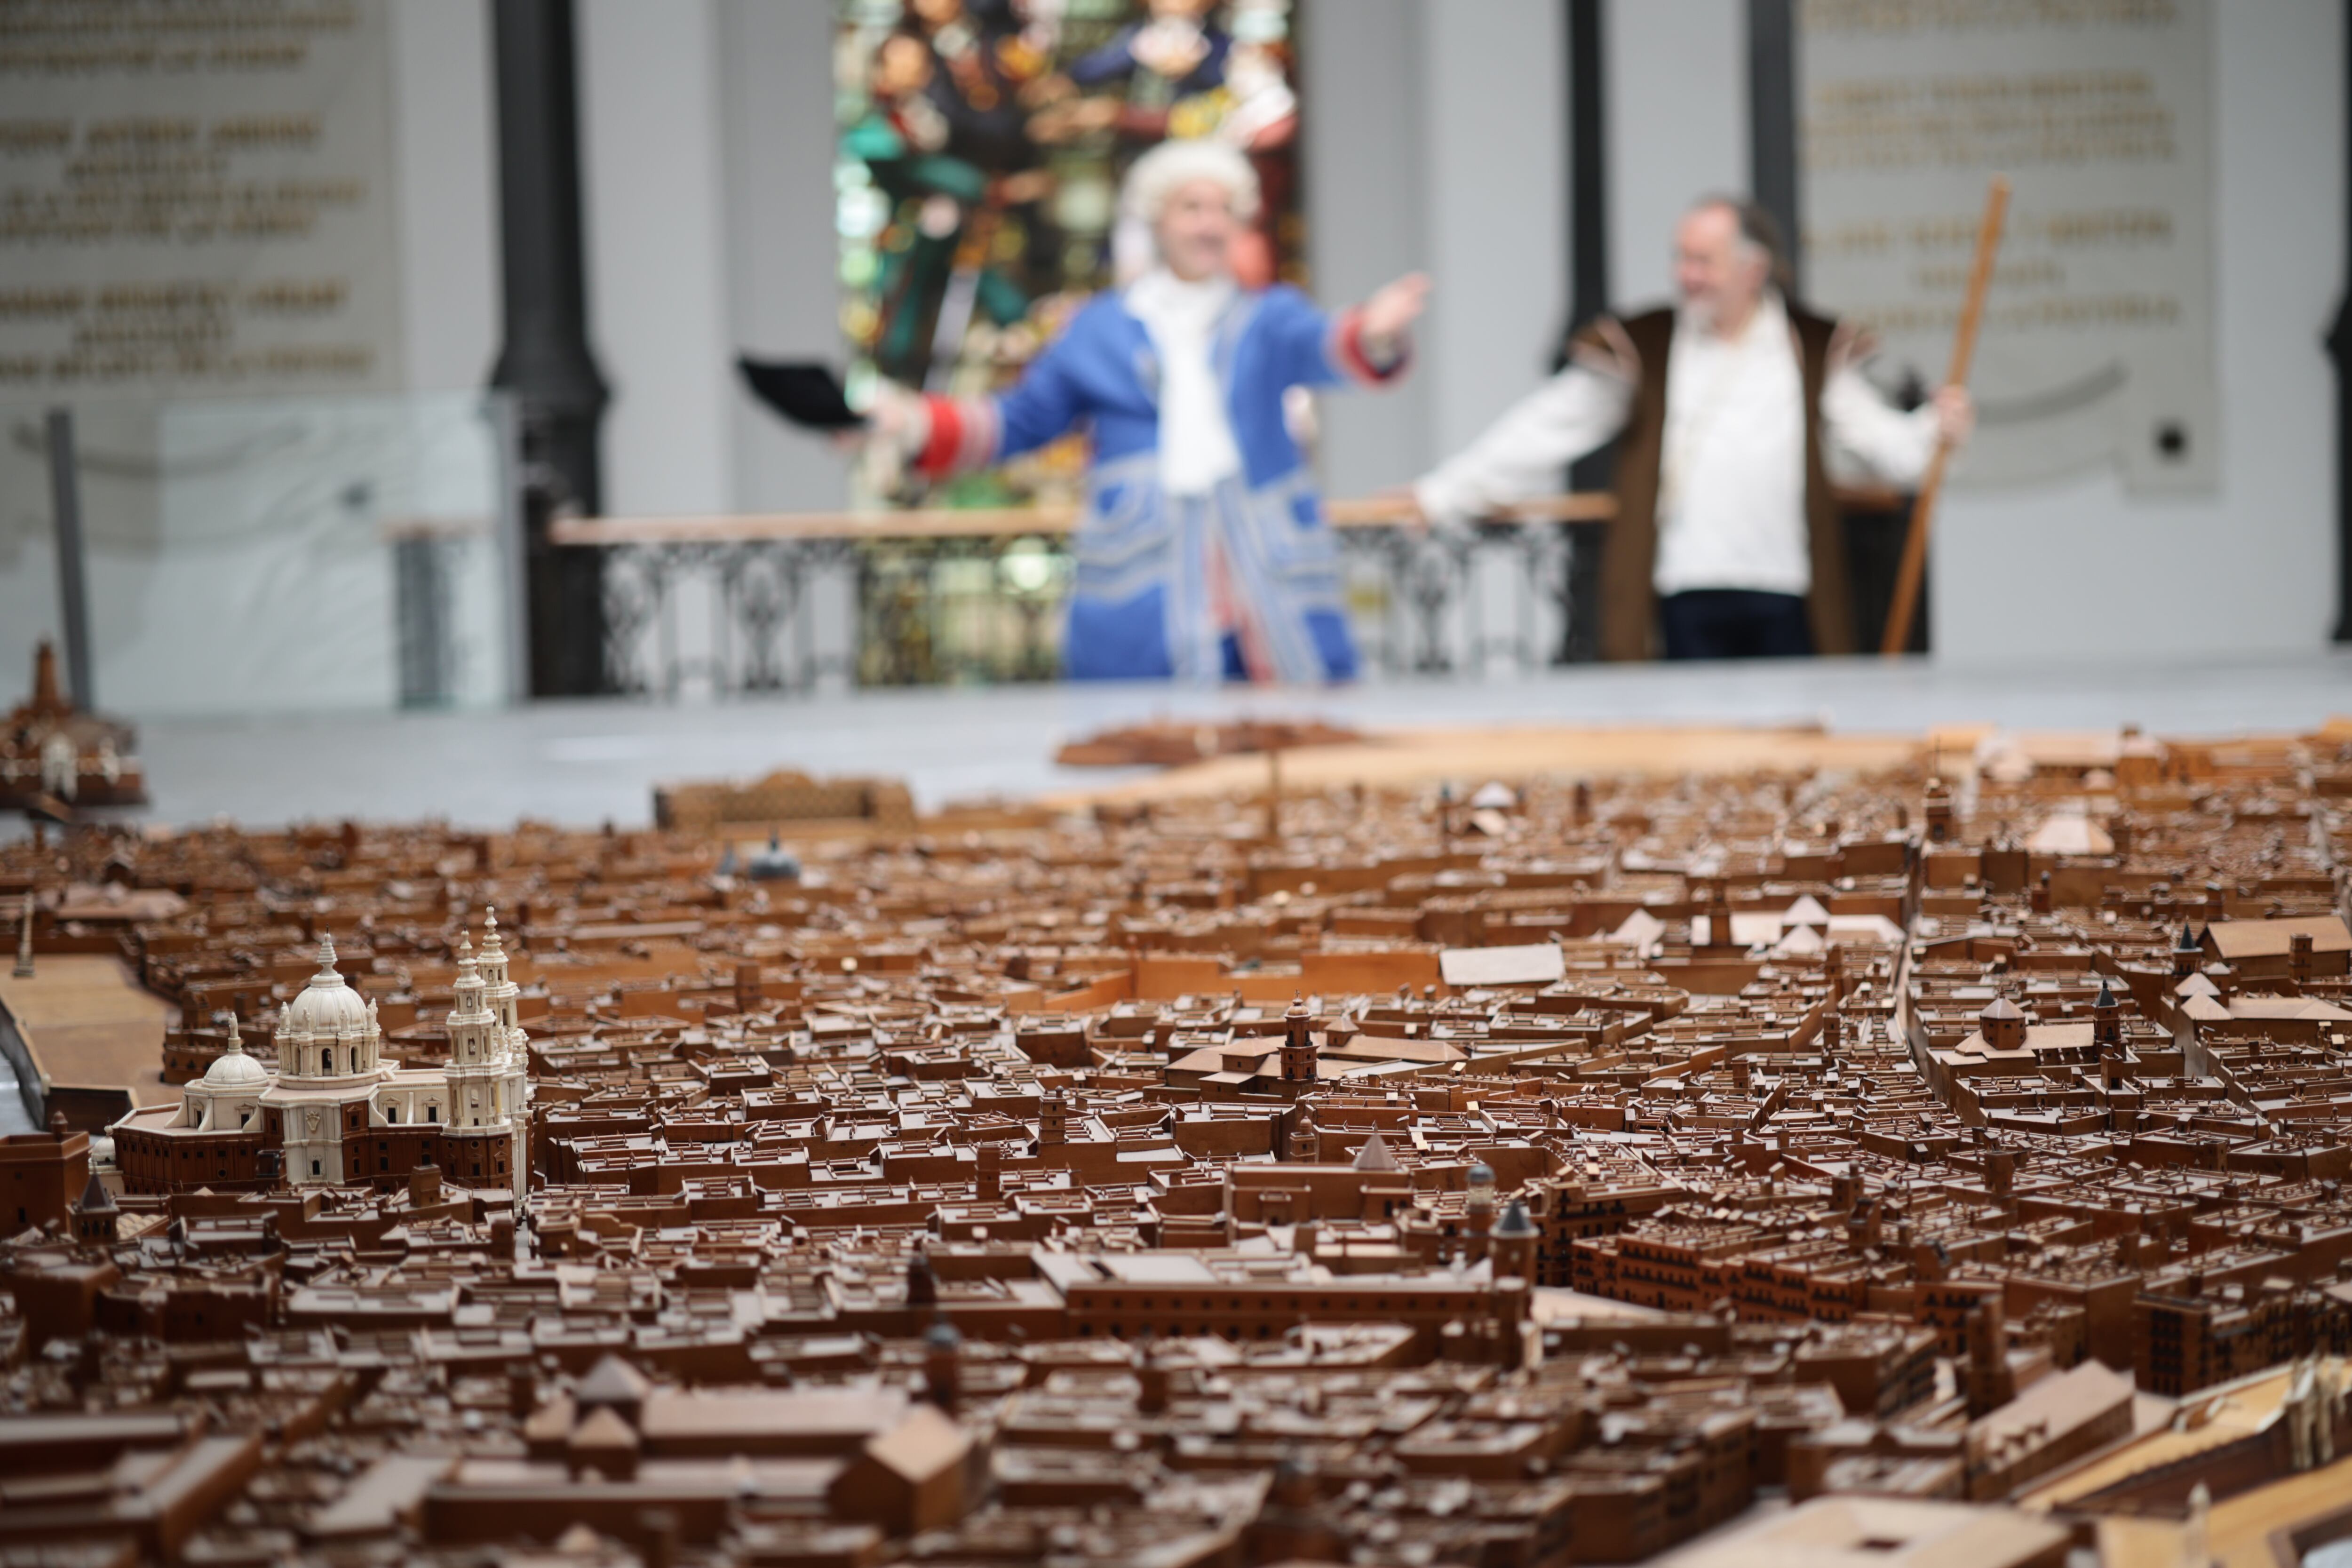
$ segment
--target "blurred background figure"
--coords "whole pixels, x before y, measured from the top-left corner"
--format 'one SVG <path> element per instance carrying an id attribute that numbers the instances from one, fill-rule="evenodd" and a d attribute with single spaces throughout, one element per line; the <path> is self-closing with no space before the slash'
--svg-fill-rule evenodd
<path id="1" fill-rule="evenodd" d="M 876 406 L 872 438 L 902 451 L 919 472 L 935 478 L 994 463 L 1052 440 L 1083 420 L 1091 427 L 1092 455 L 1064 649 L 1065 673 L 1073 678 L 1327 681 L 1352 678 L 1357 658 L 1345 616 L 1335 547 L 1283 410 L 1292 387 L 1390 382 L 1404 369 L 1407 330 L 1421 311 L 1428 285 L 1416 274 L 1385 286 L 1361 306 L 1328 316 L 1291 287 L 1245 288 L 1234 278 L 1234 243 L 1256 212 L 1260 187 L 1248 159 L 1222 142 L 1168 142 L 1138 159 L 1125 183 L 1122 209 L 1154 237 L 1154 265 L 1127 289 L 1096 297 L 1013 388 L 999 396 L 959 399 L 887 389 Z"/>
<path id="2" fill-rule="evenodd" d="M 1674 275 L 1679 303 L 1622 317 L 1601 316 L 1574 338 L 1569 365 L 1505 414 L 1468 447 L 1419 481 L 1413 494 L 1428 521 L 1458 526 L 1509 500 L 1557 489 L 1564 465 L 1619 437 L 1618 509 L 1602 561 L 1601 655 L 1612 659 L 1647 658 L 1661 643 L 1667 658 L 1725 658 L 1854 652 L 1855 637 L 1841 524 L 1827 467 L 1832 447 L 1885 481 L 1907 486 L 1923 473 L 1939 435 L 1957 444 L 1969 434 L 1974 414 L 1966 389 L 1951 386 L 1907 415 L 1887 405 L 1855 367 L 1868 346 L 1862 335 L 1789 300 L 1781 238 L 1770 216 L 1750 201 L 1711 195 L 1688 210 L 1675 228 Z"/>

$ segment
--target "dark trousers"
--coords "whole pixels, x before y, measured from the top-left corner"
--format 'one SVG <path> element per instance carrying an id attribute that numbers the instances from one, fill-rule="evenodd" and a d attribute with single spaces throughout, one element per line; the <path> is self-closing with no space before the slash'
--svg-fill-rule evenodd
<path id="1" fill-rule="evenodd" d="M 1663 597 L 1660 605 L 1667 659 L 1717 659 L 1805 657 L 1814 652 L 1804 596 L 1752 590 L 1715 589 L 1688 591 Z"/>

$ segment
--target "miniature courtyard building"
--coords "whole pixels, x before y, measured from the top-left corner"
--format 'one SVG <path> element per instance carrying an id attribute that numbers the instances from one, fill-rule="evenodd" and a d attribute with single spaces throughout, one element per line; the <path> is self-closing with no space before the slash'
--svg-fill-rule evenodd
<path id="1" fill-rule="evenodd" d="M 227 1187 L 262 1183 L 273 1168 L 295 1187 L 404 1182 L 412 1169 L 436 1164 L 473 1184 L 525 1191 L 530 1100 L 525 1036 L 517 1020 L 518 994 L 493 915 L 487 921 L 481 958 L 463 945 L 446 1030 L 450 1054 L 445 1066 L 412 1068 L 382 1057 L 383 1033 L 377 1005 L 362 998 L 338 970 L 332 938 L 320 937 L 315 973 L 281 1011 L 272 1037 L 279 1067 L 273 1073 L 245 1050 L 236 1021 L 229 1018 L 227 1046 L 199 1079 L 184 1087 L 177 1105 L 137 1110 L 110 1129 L 127 1188 L 150 1193 L 199 1181 Z"/>

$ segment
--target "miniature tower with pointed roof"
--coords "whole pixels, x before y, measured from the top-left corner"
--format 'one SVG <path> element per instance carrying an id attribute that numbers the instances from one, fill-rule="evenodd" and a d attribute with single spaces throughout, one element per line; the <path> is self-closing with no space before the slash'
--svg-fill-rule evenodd
<path id="1" fill-rule="evenodd" d="M 2120 1087 L 2124 1074 L 2124 1047 L 2120 1004 L 2103 976 L 2098 994 L 2092 1007 L 2093 1038 L 2099 1060 L 2102 1083 L 2108 1088 Z"/>
<path id="2" fill-rule="evenodd" d="M 478 956 L 462 933 L 452 1010 L 448 1016 L 449 1060 L 446 1074 L 451 1108 L 449 1128 L 442 1136 L 444 1169 L 458 1183 L 506 1185 L 520 1201 L 528 1191 L 528 1044 L 518 1020 L 519 987 L 512 982 L 494 910 L 487 912 Z"/>
<path id="3" fill-rule="evenodd" d="M 91 1172 L 79 1202 L 72 1206 L 75 1238 L 85 1243 L 111 1246 L 118 1238 L 120 1208 L 96 1172 Z"/>
<path id="4" fill-rule="evenodd" d="M 2111 1045 L 2120 1049 L 2122 1043 L 2122 1008 L 2106 978 L 2102 976 L 2099 991 L 2092 1007 L 2093 1040 L 2103 1048 Z"/>
<path id="5" fill-rule="evenodd" d="M 1536 1278 L 1536 1247 L 1541 1234 L 1521 1199 L 1513 1198 L 1489 1234 L 1489 1249 L 1495 1278 L 1516 1277 L 1533 1285 Z"/>

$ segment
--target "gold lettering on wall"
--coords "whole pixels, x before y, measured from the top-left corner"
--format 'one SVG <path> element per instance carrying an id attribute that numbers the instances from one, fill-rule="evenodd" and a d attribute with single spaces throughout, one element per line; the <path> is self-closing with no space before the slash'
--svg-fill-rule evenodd
<path id="1" fill-rule="evenodd" d="M 378 0 L 211 0 L 198 6 L 144 0 L 23 0 L 0 10 L 0 393 L 78 390 L 283 392 L 381 388 L 396 374 L 398 330 L 389 170 L 389 73 L 383 14 Z"/>

